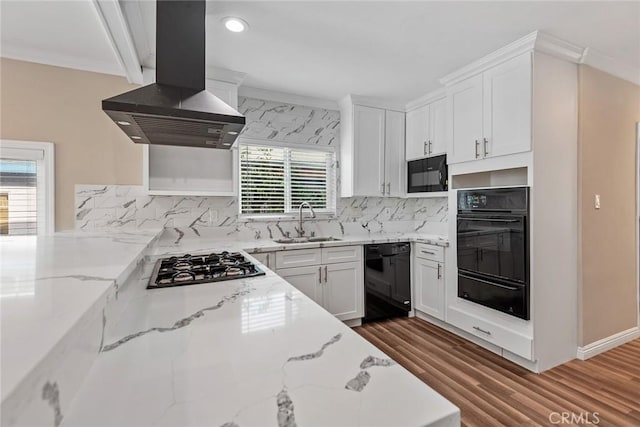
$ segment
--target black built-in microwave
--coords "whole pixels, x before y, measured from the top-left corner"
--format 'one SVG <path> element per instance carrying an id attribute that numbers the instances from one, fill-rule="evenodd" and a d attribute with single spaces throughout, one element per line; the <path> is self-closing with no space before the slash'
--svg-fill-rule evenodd
<path id="1" fill-rule="evenodd" d="M 417 160 L 408 161 L 407 166 L 408 175 L 407 182 L 407 192 L 412 193 L 448 191 L 448 171 L 446 154 Z"/>

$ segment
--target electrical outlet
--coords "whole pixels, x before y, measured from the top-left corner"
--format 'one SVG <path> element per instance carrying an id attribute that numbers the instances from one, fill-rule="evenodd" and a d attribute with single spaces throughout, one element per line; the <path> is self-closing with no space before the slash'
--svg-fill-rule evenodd
<path id="1" fill-rule="evenodd" d="M 601 195 L 597 194 L 595 196 L 595 209 L 600 209 L 601 207 L 601 203 L 600 196 Z"/>

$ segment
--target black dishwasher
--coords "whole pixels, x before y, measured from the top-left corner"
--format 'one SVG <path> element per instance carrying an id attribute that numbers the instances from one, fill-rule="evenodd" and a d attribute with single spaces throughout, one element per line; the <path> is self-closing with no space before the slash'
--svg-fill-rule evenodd
<path id="1" fill-rule="evenodd" d="M 375 244 L 365 246 L 365 269 L 364 273 L 365 285 L 365 314 L 364 321 L 368 322 L 393 317 L 406 317 L 411 309 L 410 268 L 410 243 L 397 243 Z"/>

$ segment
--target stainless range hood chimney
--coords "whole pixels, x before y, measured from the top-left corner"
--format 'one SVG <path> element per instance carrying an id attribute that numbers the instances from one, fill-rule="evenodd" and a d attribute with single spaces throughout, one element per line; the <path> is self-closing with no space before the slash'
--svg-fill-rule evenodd
<path id="1" fill-rule="evenodd" d="M 245 117 L 205 89 L 205 28 L 206 0 L 158 0 L 156 22 L 156 83 L 101 101 L 103 110 L 135 143 L 229 149 L 245 125 Z"/>

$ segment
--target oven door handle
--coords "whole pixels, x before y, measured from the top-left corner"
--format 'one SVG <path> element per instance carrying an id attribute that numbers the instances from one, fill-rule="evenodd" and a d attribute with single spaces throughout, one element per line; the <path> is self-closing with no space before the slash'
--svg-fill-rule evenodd
<path id="1" fill-rule="evenodd" d="M 474 221 L 495 222 L 499 222 L 510 223 L 519 222 L 522 220 L 518 219 L 512 219 L 490 218 L 482 218 L 468 217 L 464 217 L 458 216 L 459 221 L 460 220 Z"/>
<path id="2" fill-rule="evenodd" d="M 520 289 L 520 287 L 516 286 L 510 286 L 492 282 L 474 277 L 459 273 L 459 275 L 463 277 L 468 279 L 473 280 L 490 285 L 498 287 L 512 291 L 516 291 Z"/>

